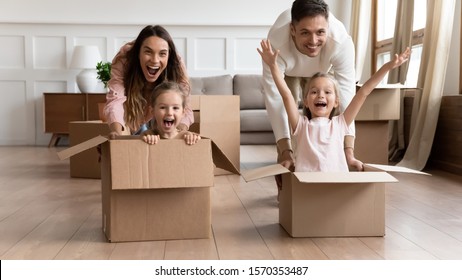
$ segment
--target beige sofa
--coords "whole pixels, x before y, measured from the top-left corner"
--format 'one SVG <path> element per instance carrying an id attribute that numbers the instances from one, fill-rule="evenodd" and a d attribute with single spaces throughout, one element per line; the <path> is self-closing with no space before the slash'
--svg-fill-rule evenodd
<path id="1" fill-rule="evenodd" d="M 191 89 L 193 95 L 240 95 L 240 142 L 242 145 L 255 144 L 275 144 L 275 139 L 268 117 L 263 97 L 263 88 L 261 82 L 262 75 L 241 74 L 237 74 L 233 76 L 229 75 L 202 77 L 190 77 Z"/>

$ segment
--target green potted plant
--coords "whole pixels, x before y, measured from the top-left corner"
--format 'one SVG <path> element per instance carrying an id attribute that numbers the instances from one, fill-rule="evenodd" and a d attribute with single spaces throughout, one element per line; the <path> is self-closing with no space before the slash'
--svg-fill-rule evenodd
<path id="1" fill-rule="evenodd" d="M 105 89 L 107 89 L 107 84 L 111 77 L 111 62 L 107 62 L 99 61 L 96 66 L 97 74 L 97 78 L 102 82 L 103 82 Z M 104 122 L 106 122 L 103 111 L 105 106 L 105 103 L 98 103 L 98 107 L 100 120 Z"/>
<path id="2" fill-rule="evenodd" d="M 105 88 L 107 88 L 107 84 L 110 79 L 111 73 L 111 62 L 107 62 L 99 61 L 96 66 L 97 74 L 97 78 L 102 82 L 103 82 Z"/>

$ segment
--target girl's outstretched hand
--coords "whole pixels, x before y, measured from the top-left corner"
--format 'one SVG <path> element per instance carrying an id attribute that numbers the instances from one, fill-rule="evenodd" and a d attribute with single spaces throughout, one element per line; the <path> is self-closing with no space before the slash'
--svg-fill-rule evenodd
<path id="1" fill-rule="evenodd" d="M 276 61 L 278 56 L 279 50 L 273 51 L 270 43 L 269 39 L 267 40 L 262 40 L 261 43 L 261 51 L 258 47 L 257 50 L 261 56 L 263 61 L 269 66 L 276 65 Z"/>
<path id="2" fill-rule="evenodd" d="M 399 55 L 397 54 L 395 54 L 394 59 L 389 62 L 392 68 L 393 69 L 400 66 L 404 63 L 409 60 L 411 53 L 411 51 L 409 47 L 407 47 L 405 51 Z"/>

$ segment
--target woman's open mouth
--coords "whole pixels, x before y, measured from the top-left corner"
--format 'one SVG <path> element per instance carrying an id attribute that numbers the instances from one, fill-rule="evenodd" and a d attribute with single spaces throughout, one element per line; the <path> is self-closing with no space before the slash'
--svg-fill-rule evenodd
<path id="1" fill-rule="evenodd" d="M 160 69 L 160 67 L 158 66 L 153 67 L 147 66 L 147 70 L 149 74 L 150 75 L 155 76 L 158 72 Z"/>

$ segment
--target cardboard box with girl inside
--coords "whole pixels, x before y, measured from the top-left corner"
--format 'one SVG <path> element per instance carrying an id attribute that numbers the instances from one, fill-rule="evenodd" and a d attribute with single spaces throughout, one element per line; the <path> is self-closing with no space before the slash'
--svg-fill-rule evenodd
<path id="1" fill-rule="evenodd" d="M 147 144 L 138 137 L 130 136 L 122 136 L 111 141 L 102 136 L 98 136 L 62 151 L 57 154 L 62 160 L 101 144 L 102 218 L 102 228 L 108 240 L 112 242 L 179 239 L 209 238 L 211 234 L 211 220 L 210 189 L 214 183 L 214 170 L 215 166 L 232 173 L 239 174 L 238 170 L 228 158 L 212 140 L 204 138 L 193 145 L 187 145 L 182 139 L 162 140 L 154 145 Z"/>
<path id="2" fill-rule="evenodd" d="M 282 189 L 279 196 L 279 224 L 293 237 L 348 237 L 371 236 L 385 236 L 385 189 L 387 184 L 399 181 L 388 172 L 401 172 L 417 174 L 428 174 L 402 167 L 372 164 L 365 164 L 365 172 L 291 172 L 279 164 L 275 164 L 255 169 L 242 171 L 243 178 L 247 181 L 251 181 L 270 176 L 282 174 Z"/>
<path id="3" fill-rule="evenodd" d="M 277 181 L 279 191 L 279 222 L 292 237 L 378 236 L 383 236 L 385 232 L 385 183 L 396 182 L 395 178 L 385 172 L 377 172 L 378 169 L 387 170 L 387 166 L 378 166 L 364 165 L 351 156 L 352 148 L 350 126 L 359 113 L 367 98 L 389 71 L 398 67 L 409 60 L 411 52 L 408 48 L 385 64 L 358 90 L 341 114 L 335 116 L 335 109 L 340 107 L 340 86 L 335 77 L 327 73 L 320 72 L 313 74 L 303 93 L 302 101 L 305 112 L 301 116 L 290 88 L 285 81 L 277 62 L 279 51 L 273 50 L 269 40 L 262 40 L 260 54 L 264 62 L 269 68 L 285 107 L 292 137 L 296 142 L 295 159 L 289 158 L 285 149 L 281 155 L 284 166 L 295 166 L 293 173 L 279 165 L 275 165 L 245 172 L 243 176 L 247 181 L 266 176 L 282 175 L 282 179 Z M 382 108 L 371 99 L 372 106 L 364 107 L 363 115 L 367 115 L 368 109 L 372 109 L 373 117 L 382 115 Z M 365 170 L 365 172 L 348 172 L 352 169 Z M 376 145 L 369 137 L 369 144 Z M 389 100 L 387 95 L 384 100 Z"/>
<path id="4" fill-rule="evenodd" d="M 101 168 L 103 229 L 109 241 L 130 241 L 203 238 L 210 238 L 211 222 L 210 189 L 213 185 L 215 167 L 239 175 L 239 170 L 214 142 L 215 138 L 202 138 L 197 133 L 177 129 L 184 116 L 187 95 L 176 82 L 163 82 L 154 88 L 151 103 L 156 127 L 145 131 L 139 136 L 123 136 L 109 141 L 106 137 L 98 136 L 58 153 L 60 158 L 65 159 L 101 144 Z M 197 103 L 200 114 L 200 135 L 211 137 L 227 130 L 232 134 L 239 130 L 238 114 L 234 114 L 233 110 L 238 109 L 238 98 L 226 105 L 235 104 L 219 113 L 231 113 L 219 118 L 212 104 L 206 102 L 209 98 L 200 98 Z M 216 137 L 217 142 L 225 138 Z"/>

